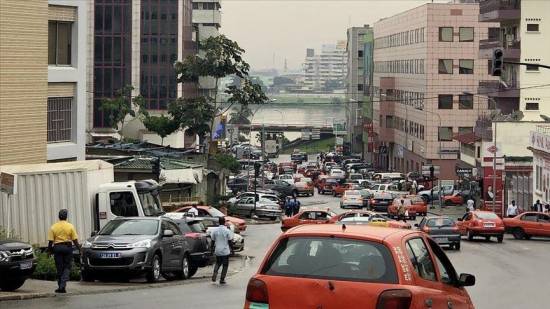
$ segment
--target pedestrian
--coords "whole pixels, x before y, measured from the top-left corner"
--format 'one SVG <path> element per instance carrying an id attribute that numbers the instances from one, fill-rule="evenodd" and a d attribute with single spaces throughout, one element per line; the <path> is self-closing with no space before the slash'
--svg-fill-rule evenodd
<path id="1" fill-rule="evenodd" d="M 286 200 L 285 207 L 285 214 L 287 217 L 291 217 L 293 213 L 293 208 L 294 204 L 290 197 L 287 197 Z"/>
<path id="2" fill-rule="evenodd" d="M 222 268 L 219 284 L 226 284 L 225 278 L 227 273 L 229 261 L 229 256 L 231 252 L 230 246 L 230 242 L 234 235 L 230 228 L 226 226 L 225 218 L 220 216 L 219 222 L 219 226 L 214 228 L 211 232 L 211 237 L 214 242 L 215 249 L 214 250 L 214 254 L 216 258 L 216 261 L 212 278 L 212 282 L 216 282 L 218 272 L 221 265 Z"/>
<path id="3" fill-rule="evenodd" d="M 298 201 L 296 197 L 294 197 L 292 211 L 293 216 L 299 213 L 300 208 L 301 204 L 300 201 Z"/>
<path id="4" fill-rule="evenodd" d="M 404 204 L 405 202 L 402 198 L 398 207 L 398 220 L 401 220 L 406 223 L 406 214 L 407 210 Z"/>
<path id="5" fill-rule="evenodd" d="M 416 180 L 414 179 L 413 179 L 411 187 L 411 195 L 416 195 L 418 188 L 418 184 Z"/>
<path id="6" fill-rule="evenodd" d="M 518 208 L 516 204 L 515 205 L 515 200 L 512 200 L 510 205 L 508 205 L 507 212 L 507 217 L 511 218 L 517 216 L 518 214 Z"/>
<path id="7" fill-rule="evenodd" d="M 544 207 L 540 201 L 541 200 L 537 200 L 535 204 L 532 207 L 532 211 L 541 212 L 543 212 L 544 208 Z"/>
<path id="8" fill-rule="evenodd" d="M 57 272 L 58 289 L 54 293 L 66 293 L 66 284 L 69 278 L 73 257 L 73 244 L 80 251 L 80 246 L 78 240 L 78 236 L 74 227 L 71 223 L 67 222 L 68 213 L 68 209 L 61 209 L 58 214 L 59 221 L 51 226 L 48 235 L 48 253 L 54 255 L 54 259 Z"/>
<path id="9" fill-rule="evenodd" d="M 467 201 L 467 211 L 469 212 L 473 212 L 475 209 L 475 204 L 474 200 L 470 197 Z"/>
<path id="10" fill-rule="evenodd" d="M 546 213 L 550 213 L 550 204 L 546 204 L 543 212 Z"/>
<path id="11" fill-rule="evenodd" d="M 193 206 L 188 210 L 187 215 L 191 217 L 197 217 L 199 216 L 199 212 L 196 204 L 193 204 L 195 205 L 191 205 Z"/>

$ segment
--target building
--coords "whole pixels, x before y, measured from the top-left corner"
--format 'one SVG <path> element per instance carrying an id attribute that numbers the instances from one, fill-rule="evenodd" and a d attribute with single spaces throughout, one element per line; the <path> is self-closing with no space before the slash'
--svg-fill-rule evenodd
<path id="1" fill-rule="evenodd" d="M 459 163 L 459 143 L 453 140 L 454 134 L 473 132 L 474 125 L 479 116 L 488 112 L 490 107 L 487 98 L 479 95 L 479 81 L 496 79 L 488 75 L 488 61 L 479 59 L 479 41 L 487 38 L 488 28 L 497 24 L 478 22 L 479 4 L 473 3 L 452 3 L 442 4 L 430 3 L 379 21 L 374 25 L 374 71 L 373 80 L 374 90 L 373 119 L 375 132 L 379 133 L 378 140 L 376 162 L 379 167 L 405 172 L 420 171 L 423 164 L 440 166 L 440 179 L 452 180 L 457 179 L 455 169 Z"/>
<path id="2" fill-rule="evenodd" d="M 345 86 L 344 82 L 346 78 L 346 74 L 347 68 L 346 63 L 347 59 L 346 52 L 346 41 L 338 41 L 337 44 L 328 44 L 322 45 L 321 52 L 320 54 L 316 54 L 314 49 L 307 49 L 304 67 L 305 80 L 304 83 L 305 87 L 311 91 L 316 92 L 333 92 L 336 90 L 344 90 Z"/>
<path id="3" fill-rule="evenodd" d="M 0 31 L 2 43 L 0 49 L 0 165 L 38 163 L 84 159 L 85 150 L 86 108 L 88 103 L 90 88 L 91 41 L 87 31 L 91 24 L 91 15 L 92 1 L 71 1 L 61 0 L 39 1 L 8 1 L 1 1 Z"/>
<path id="4" fill-rule="evenodd" d="M 550 204 L 550 130 L 550 126 L 547 124 L 538 126 L 534 130 L 530 132 L 529 145 L 529 149 L 532 153 L 533 157 L 532 171 L 533 175 L 532 179 L 532 201 L 540 200 L 544 204 Z"/>
<path id="5" fill-rule="evenodd" d="M 221 7 L 220 0 L 193 0 L 193 7 L 192 22 L 196 29 L 198 42 L 204 40 L 210 37 L 214 37 L 219 35 L 219 29 L 221 26 Z M 211 97 L 215 97 L 216 84 L 215 79 L 211 77 L 200 77 L 198 86 L 200 95 L 206 95 Z"/>
<path id="6" fill-rule="evenodd" d="M 365 145 L 368 145 L 368 132 L 365 132 L 365 125 L 372 123 L 372 102 L 371 93 L 373 92 L 368 89 L 372 83 L 372 55 L 373 29 L 367 25 L 360 27 L 352 27 L 347 30 L 347 41 L 346 52 L 347 60 L 346 93 L 346 119 L 348 134 L 348 140 L 352 153 L 360 153 L 364 156 L 368 152 Z M 364 134 L 367 134 L 366 138 Z"/>
<path id="7" fill-rule="evenodd" d="M 140 95 L 145 99 L 146 105 L 153 114 L 165 112 L 169 103 L 179 97 L 196 95 L 196 89 L 191 85 L 177 84 L 173 64 L 188 55 L 196 53 L 197 46 L 193 38 L 192 11 L 192 1 L 120 0 L 122 1 L 96 1 L 94 8 L 95 13 L 94 38 L 94 97 L 92 113 L 88 116 L 94 121 L 90 123 L 90 137 L 99 137 L 110 134 L 105 116 L 100 109 L 102 99 L 113 97 L 123 86 L 130 85 L 134 87 L 133 96 Z M 138 119 L 134 119 L 125 126 L 124 135 L 126 137 L 160 143 L 160 137 L 147 131 Z M 177 132 L 167 137 L 166 142 L 175 147 L 185 147 L 184 132 Z"/>

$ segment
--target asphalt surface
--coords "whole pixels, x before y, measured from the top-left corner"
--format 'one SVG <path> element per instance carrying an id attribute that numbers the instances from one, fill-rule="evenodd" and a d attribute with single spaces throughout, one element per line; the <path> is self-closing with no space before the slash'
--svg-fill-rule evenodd
<path id="1" fill-rule="evenodd" d="M 518 308 L 540 309 L 548 308 L 549 299 L 547 293 L 550 289 L 550 239 L 515 240 L 507 235 L 501 245 L 494 241 L 479 240 L 470 242 L 463 239 L 461 251 L 446 251 L 458 273 L 470 273 L 476 276 L 476 285 L 467 289 L 476 308 L 489 309 Z M 256 272 L 259 264 L 275 238 L 281 233 L 278 224 L 251 225 L 247 228 L 245 239 L 246 248 L 243 254 L 250 257 L 242 261 L 246 264 L 242 271 L 228 278 L 228 284 L 223 286 L 206 282 L 189 282 L 184 285 L 96 295 L 61 296 L 53 298 L 6 302 L 0 302 L 0 308 L 130 308 L 134 309 L 139 308 L 243 308 L 248 279 Z M 319 203 L 323 207 L 328 207 L 337 212 L 342 212 L 339 208 L 339 199 L 331 196 L 317 196 L 300 198 L 303 204 L 312 205 Z"/>

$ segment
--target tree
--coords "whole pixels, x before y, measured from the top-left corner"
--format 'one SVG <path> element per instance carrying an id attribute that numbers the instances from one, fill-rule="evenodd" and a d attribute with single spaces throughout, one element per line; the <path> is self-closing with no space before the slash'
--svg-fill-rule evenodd
<path id="1" fill-rule="evenodd" d="M 215 113 L 214 106 L 204 97 L 198 97 L 196 98 L 179 98 L 175 101 L 170 103 L 168 107 L 168 112 L 173 118 L 178 125 L 179 128 L 186 129 L 190 133 L 199 135 L 201 141 L 207 134 L 211 132 L 211 127 L 209 124 L 214 118 Z"/>
<path id="2" fill-rule="evenodd" d="M 240 165 L 237 159 L 231 155 L 229 154 L 220 153 L 215 155 L 214 159 L 221 165 L 221 167 L 229 170 L 233 173 L 238 173 L 240 169 Z"/>
<path id="3" fill-rule="evenodd" d="M 105 113 L 107 120 L 109 126 L 116 130 L 122 137 L 122 131 L 126 122 L 127 115 L 135 118 L 136 114 L 133 107 L 137 105 L 136 98 L 132 98 L 131 94 L 134 89 L 134 87 L 130 85 L 127 85 L 116 91 L 115 98 L 107 98 L 102 100 L 99 110 Z"/>

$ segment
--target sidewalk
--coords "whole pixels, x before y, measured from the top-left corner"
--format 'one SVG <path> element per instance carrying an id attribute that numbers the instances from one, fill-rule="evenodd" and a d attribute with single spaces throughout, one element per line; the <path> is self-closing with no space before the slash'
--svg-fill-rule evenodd
<path id="1" fill-rule="evenodd" d="M 100 281 L 92 282 L 70 281 L 67 285 L 67 293 L 62 295 L 71 295 L 94 294 L 109 293 L 134 290 L 154 288 L 160 288 L 168 286 L 181 285 L 200 282 L 206 282 L 210 280 L 213 268 L 213 266 L 208 266 L 199 269 L 195 275 L 190 279 L 185 280 L 167 281 L 163 279 L 157 283 L 147 283 L 144 278 L 137 278 L 127 282 L 102 282 Z M 53 297 L 58 295 L 53 291 L 58 288 L 56 281 L 49 281 L 29 279 L 25 283 L 21 288 L 13 292 L 8 292 L 0 291 L 0 302 L 11 300 L 22 300 L 38 298 Z M 247 264 L 248 257 L 244 255 L 231 256 L 231 266 L 228 272 L 228 278 L 242 271 Z"/>

